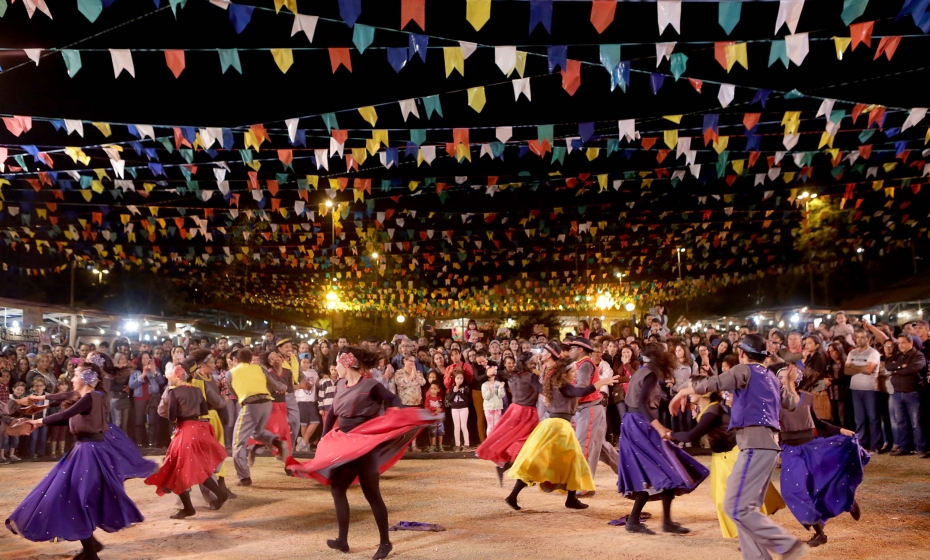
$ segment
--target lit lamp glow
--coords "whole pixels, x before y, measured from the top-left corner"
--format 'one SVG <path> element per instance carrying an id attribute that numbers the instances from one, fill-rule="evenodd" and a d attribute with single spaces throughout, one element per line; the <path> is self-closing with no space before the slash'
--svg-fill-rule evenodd
<path id="1" fill-rule="evenodd" d="M 631 302 L 626 304 L 625 305 L 625 309 L 630 312 L 632 312 L 635 308 L 635 304 Z"/>
<path id="2" fill-rule="evenodd" d="M 405 321 L 406 320 L 404 315 L 403 314 L 399 314 L 396 318 L 397 322 L 400 323 L 404 323 Z"/>

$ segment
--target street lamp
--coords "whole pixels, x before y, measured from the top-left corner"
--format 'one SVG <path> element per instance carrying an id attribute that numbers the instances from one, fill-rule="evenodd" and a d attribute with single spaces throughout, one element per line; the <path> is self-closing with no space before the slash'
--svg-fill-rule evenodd
<path id="1" fill-rule="evenodd" d="M 404 323 L 406 319 L 404 315 L 403 314 L 399 314 L 396 318 L 396 321 L 399 323 Z"/>
<path id="2" fill-rule="evenodd" d="M 92 270 L 92 273 L 97 275 L 98 277 L 98 284 L 102 284 L 102 279 L 103 275 L 108 274 L 109 274 L 109 270 L 100 270 L 96 268 Z"/>

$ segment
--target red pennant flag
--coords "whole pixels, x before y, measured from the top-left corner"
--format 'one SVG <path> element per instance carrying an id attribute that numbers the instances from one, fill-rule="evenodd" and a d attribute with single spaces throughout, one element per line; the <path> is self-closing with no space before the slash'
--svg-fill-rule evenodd
<path id="1" fill-rule="evenodd" d="M 248 182 L 250 190 L 259 190 L 260 188 L 257 175 L 259 174 L 255 171 L 248 172 L 249 177 Z"/>
<path id="2" fill-rule="evenodd" d="M 561 70 L 562 80 L 562 86 L 569 95 L 573 96 L 580 86 L 581 82 L 580 70 L 581 68 L 581 61 L 568 59 L 566 65 L 568 70 Z"/>
<path id="3" fill-rule="evenodd" d="M 849 26 L 851 41 L 851 51 L 854 51 L 860 42 L 865 44 L 867 47 L 871 47 L 871 38 L 874 25 L 874 21 L 870 21 L 868 22 L 857 23 Z"/>
<path id="4" fill-rule="evenodd" d="M 256 141 L 260 144 L 264 141 L 270 141 L 270 139 L 263 124 L 251 125 L 250 130 L 255 138 Z"/>
<path id="5" fill-rule="evenodd" d="M 400 29 L 403 29 L 406 24 L 412 20 L 419 25 L 420 29 L 425 31 L 425 0 L 402 0 L 401 7 L 401 18 Z"/>
<path id="6" fill-rule="evenodd" d="M 899 45 L 901 40 L 901 36 L 886 36 L 881 38 L 874 57 L 873 60 L 877 60 L 884 53 L 888 61 L 890 61 Z"/>
<path id="7" fill-rule="evenodd" d="M 38 158 L 44 162 L 48 167 L 54 169 L 54 163 L 49 154 L 45 152 L 38 153 Z"/>
<path id="8" fill-rule="evenodd" d="M 702 89 L 703 81 L 701 80 L 696 79 L 692 78 L 688 78 L 689 81 L 692 86 L 699 94 L 702 93 Z"/>
<path id="9" fill-rule="evenodd" d="M 279 184 L 277 180 L 267 180 L 266 185 L 268 190 L 272 196 L 276 196 L 279 190 Z"/>
<path id="10" fill-rule="evenodd" d="M 872 110 L 869 114 L 867 128 L 871 128 L 872 124 L 878 123 L 880 130 L 882 125 L 883 119 L 885 112 L 885 107 L 879 107 Z"/>
<path id="11" fill-rule="evenodd" d="M 643 148 L 648 151 L 654 146 L 657 140 L 657 137 L 642 137 L 641 143 Z"/>
<path id="12" fill-rule="evenodd" d="M 725 50 L 727 46 L 735 45 L 737 43 L 733 41 L 726 41 L 722 42 L 714 42 L 714 52 L 715 60 L 719 63 L 721 67 L 725 70 L 727 69 L 727 64 Z"/>
<path id="13" fill-rule="evenodd" d="M 293 160 L 293 150 L 289 149 L 279 149 L 277 151 L 279 159 L 285 166 L 289 166 Z"/>
<path id="14" fill-rule="evenodd" d="M 599 34 L 603 33 L 612 22 L 614 20 L 617 3 L 616 0 L 593 0 L 592 5 L 590 20 L 593 25 Z"/>
<path id="15" fill-rule="evenodd" d="M 761 154 L 762 153 L 758 151 L 754 151 L 749 153 L 749 168 L 752 168 L 754 166 Z"/>
<path id="16" fill-rule="evenodd" d="M 167 66 L 171 71 L 175 78 L 179 78 L 180 75 L 186 67 L 185 54 L 184 50 L 164 50 Z"/>
<path id="17" fill-rule="evenodd" d="M 343 66 L 350 72 L 352 72 L 352 68 L 350 50 L 349 48 L 330 48 L 328 49 L 330 57 L 332 71 L 334 74 L 341 64 Z"/>
<path id="18" fill-rule="evenodd" d="M 469 128 L 454 128 L 453 131 L 453 145 L 462 144 L 469 147 Z M 454 153 L 454 147 L 453 150 Z"/>
<path id="19" fill-rule="evenodd" d="M 278 211 L 280 207 L 281 201 L 280 199 L 276 198 L 272 198 L 271 201 L 271 210 L 274 211 Z"/>
<path id="20" fill-rule="evenodd" d="M 348 131 L 344 130 L 332 129 L 332 137 L 337 143 L 342 144 L 346 142 L 348 135 Z"/>
<path id="21" fill-rule="evenodd" d="M 853 123 L 855 123 L 861 113 L 867 106 L 866 104 L 859 103 L 854 106 L 852 110 L 851 115 Z"/>
<path id="22" fill-rule="evenodd" d="M 743 123 L 746 129 L 749 130 L 753 129 L 760 121 L 761 113 L 746 113 L 744 116 Z"/>

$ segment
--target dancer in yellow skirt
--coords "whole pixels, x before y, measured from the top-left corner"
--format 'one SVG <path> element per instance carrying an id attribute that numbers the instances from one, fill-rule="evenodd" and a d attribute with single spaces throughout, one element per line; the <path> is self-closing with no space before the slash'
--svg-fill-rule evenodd
<path id="1" fill-rule="evenodd" d="M 583 389 L 573 386 L 575 372 L 570 359 L 560 360 L 555 367 L 549 369 L 543 382 L 537 389 L 543 395 L 549 418 L 539 423 L 529 437 L 514 461 L 509 474 L 516 482 L 512 492 L 504 501 L 515 510 L 521 509 L 517 502 L 517 496 L 526 486 L 538 484 L 544 492 L 560 491 L 568 494 L 565 506 L 571 509 L 584 509 L 589 507 L 577 499 L 576 491 L 593 491 L 595 487 L 589 467 L 571 424 L 571 419 L 575 411 L 578 399 L 617 382 L 616 377 L 599 380 Z M 559 345 L 554 340 L 548 344 Z"/>
<path id="2" fill-rule="evenodd" d="M 202 417 L 213 427 L 215 437 L 219 444 L 225 448 L 224 427 L 218 411 L 225 408 L 226 400 L 221 394 L 217 383 L 213 378 L 213 374 L 216 369 L 213 354 L 208 349 L 196 349 L 190 353 L 189 357 L 182 363 L 191 373 L 190 385 L 200 389 L 209 407 L 208 415 Z M 216 473 L 218 485 L 227 492 L 230 498 L 237 497 L 226 487 L 225 480 L 226 469 L 223 461 Z M 201 492 L 208 504 L 217 499 L 205 487 L 201 486 Z"/>
<path id="3" fill-rule="evenodd" d="M 710 491 L 716 507 L 718 519 L 723 537 L 734 539 L 738 537 L 737 527 L 733 520 L 725 513 L 724 499 L 727 487 L 727 478 L 730 476 L 739 454 L 739 449 L 736 445 L 735 433 L 729 432 L 730 414 L 729 408 L 718 393 L 709 393 L 702 395 L 693 394 L 689 398 L 690 402 L 700 410 L 695 428 L 687 432 L 673 432 L 670 438 L 679 443 L 689 442 L 693 444 L 699 442 L 702 436 L 706 435 L 712 451 L 710 482 Z M 770 482 L 761 512 L 770 515 L 787 506 L 774 485 Z M 691 381 L 701 381 L 707 378 L 703 376 L 693 376 Z"/>

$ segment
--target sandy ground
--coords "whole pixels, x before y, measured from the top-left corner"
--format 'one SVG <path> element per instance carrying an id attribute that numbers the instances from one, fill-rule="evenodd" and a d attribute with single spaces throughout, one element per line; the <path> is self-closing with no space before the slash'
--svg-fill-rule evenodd
<path id="1" fill-rule="evenodd" d="M 533 558 L 546 559 L 618 558 L 710 560 L 739 557 L 736 540 L 722 540 L 707 483 L 673 503 L 673 517 L 693 530 L 688 536 L 633 536 L 606 522 L 629 512 L 630 502 L 615 494 L 616 477 L 602 464 L 595 479 L 600 493 L 586 500 L 592 507 L 581 512 L 564 509 L 560 495 L 548 495 L 531 488 L 521 494 L 522 512 L 511 511 L 502 501 L 513 482 L 505 477 L 505 489 L 499 488 L 491 464 L 474 459 L 403 460 L 382 478 L 382 488 L 392 524 L 402 520 L 438 523 L 448 530 L 440 533 L 393 532 L 394 557 L 412 560 Z M 328 489 L 314 482 L 286 477 L 278 461 L 260 457 L 252 474 L 255 484 L 250 488 L 233 488 L 240 495 L 217 513 L 203 507 L 194 518 L 176 522 L 167 518 L 175 509 L 175 497 L 158 497 L 138 479 L 127 482 L 127 491 L 145 515 L 147 522 L 115 534 L 96 533 L 106 547 L 102 559 L 334 559 L 368 559 L 378 545 L 377 530 L 360 489 L 351 489 L 352 519 L 349 540 L 352 552 L 346 556 L 327 548 L 324 541 L 336 535 L 334 514 Z M 874 457 L 858 496 L 864 514 L 857 524 L 847 514 L 827 524 L 828 544 L 811 551 L 809 559 L 930 558 L 930 459 Z M 0 466 L 0 511 L 10 512 L 48 470 L 50 462 Z M 81 548 L 75 543 L 31 543 L 4 530 L 0 536 L 0 558 L 48 560 L 68 559 Z M 775 514 L 775 520 L 798 537 L 806 534 L 786 509 Z M 662 505 L 650 502 L 645 509 L 660 517 Z M 648 523 L 658 529 L 657 519 Z"/>

